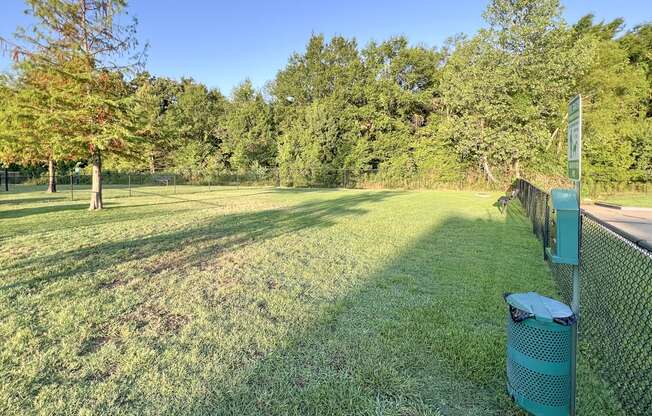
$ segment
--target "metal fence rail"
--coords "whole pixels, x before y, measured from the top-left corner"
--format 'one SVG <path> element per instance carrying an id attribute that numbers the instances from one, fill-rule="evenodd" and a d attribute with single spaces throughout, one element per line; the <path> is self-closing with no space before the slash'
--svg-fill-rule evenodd
<path id="1" fill-rule="evenodd" d="M 156 194 L 200 192 L 224 186 L 263 186 L 311 188 L 405 189 L 494 190 L 503 189 L 503 184 L 465 178 L 443 180 L 434 172 L 424 171 L 409 177 L 400 176 L 378 169 L 364 170 L 344 169 L 310 168 L 295 170 L 271 168 L 242 172 L 204 172 L 194 175 L 162 172 L 150 173 L 102 172 L 102 189 L 112 191 L 106 193 L 105 198 L 151 193 Z M 48 175 L 22 175 L 15 171 L 12 175 L 2 176 L 0 192 L 27 192 L 47 189 Z M 57 192 L 69 192 L 74 200 L 82 193 L 91 189 L 91 175 L 71 173 L 73 174 L 56 175 Z"/>
<path id="2" fill-rule="evenodd" d="M 591 369 L 606 382 L 617 398 L 626 415 L 652 415 L 652 253 L 629 239 L 622 233 L 588 213 L 581 212 L 581 250 L 580 279 L 581 285 L 580 360 L 588 364 Z M 519 180 L 517 184 L 520 200 L 533 225 L 533 231 L 543 243 L 548 241 L 550 228 L 549 195 L 525 180 Z M 569 303 L 572 295 L 571 266 L 550 263 L 551 270 L 563 301 Z M 591 408 L 591 400 L 583 400 L 583 391 L 579 388 L 578 395 L 579 411 L 583 414 L 596 414 Z"/>
<path id="3" fill-rule="evenodd" d="M 238 174 L 223 173 L 204 176 L 200 178 L 190 178 L 182 175 L 171 173 L 103 173 L 102 180 L 103 198 L 108 199 L 134 196 L 188 194 L 212 191 L 229 187 L 265 187 L 278 186 L 278 178 L 271 173 L 266 175 L 254 173 Z M 92 179 L 91 175 L 69 174 L 69 175 L 55 175 L 56 193 L 49 194 L 49 199 L 58 199 L 81 200 L 90 197 Z M 13 175 L 3 181 L 0 196 L 7 190 L 10 194 L 16 194 L 34 192 L 43 192 L 48 189 L 49 177 L 45 175 Z"/>

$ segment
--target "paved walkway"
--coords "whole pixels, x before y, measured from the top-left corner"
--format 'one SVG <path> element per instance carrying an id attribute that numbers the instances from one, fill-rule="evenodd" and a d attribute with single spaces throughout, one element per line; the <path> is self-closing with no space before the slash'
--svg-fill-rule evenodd
<path id="1" fill-rule="evenodd" d="M 635 210 L 630 208 L 626 210 L 615 209 L 594 205 L 581 205 L 585 211 L 606 222 L 612 226 L 620 230 L 638 244 L 652 251 L 652 210 Z"/>

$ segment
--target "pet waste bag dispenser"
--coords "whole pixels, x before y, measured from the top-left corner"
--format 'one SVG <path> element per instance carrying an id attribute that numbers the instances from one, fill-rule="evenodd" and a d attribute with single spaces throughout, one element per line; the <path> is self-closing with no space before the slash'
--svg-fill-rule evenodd
<path id="1" fill-rule="evenodd" d="M 520 407 L 534 415 L 540 416 L 567 415 L 571 414 L 573 350 L 573 336 L 572 327 L 576 322 L 575 316 L 570 307 L 553 299 L 531 292 L 526 293 L 506 294 L 505 300 L 509 308 L 507 320 L 507 389 L 510 396 Z"/>
<path id="2" fill-rule="evenodd" d="M 554 189 L 551 191 L 553 214 L 553 222 L 554 226 L 552 232 L 551 247 L 546 247 L 546 253 L 549 259 L 554 263 L 575 265 L 579 265 L 579 205 L 576 191 L 572 189 Z"/>

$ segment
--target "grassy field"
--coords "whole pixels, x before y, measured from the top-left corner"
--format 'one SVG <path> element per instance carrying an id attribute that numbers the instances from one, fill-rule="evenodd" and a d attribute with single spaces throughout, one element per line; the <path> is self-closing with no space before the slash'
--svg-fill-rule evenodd
<path id="1" fill-rule="evenodd" d="M 613 203 L 618 205 L 636 207 L 643 207 L 652 208 L 652 193 L 622 193 L 620 194 L 615 194 L 596 198 L 596 200 L 601 201 Z"/>
<path id="2" fill-rule="evenodd" d="M 515 202 L 504 216 L 492 205 L 498 195 L 487 198 L 472 192 L 433 192 L 298 190 L 264 188 L 226 189 L 163 196 L 140 193 L 130 199 L 120 190 L 102 212 L 87 212 L 87 200 L 66 201 L 64 194 L 52 197 L 36 191 L 0 196 L 0 414 L 210 414 L 225 415 L 270 414 L 457 415 L 520 414 L 504 393 L 505 315 L 503 292 L 535 290 L 551 295 L 556 292 L 541 255 L 541 248 Z"/>

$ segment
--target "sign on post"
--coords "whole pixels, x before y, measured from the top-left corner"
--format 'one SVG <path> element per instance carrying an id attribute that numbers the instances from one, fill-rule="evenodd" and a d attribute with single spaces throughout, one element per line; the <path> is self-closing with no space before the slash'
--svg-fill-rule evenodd
<path id="1" fill-rule="evenodd" d="M 568 147 L 568 177 L 575 182 L 575 191 L 579 209 L 581 202 L 581 164 L 582 142 L 582 105 L 581 96 L 577 95 L 568 103 L 568 129 L 567 133 Z M 573 326 L 572 358 L 571 371 L 571 407 L 570 412 L 571 416 L 576 415 L 576 398 L 577 384 L 576 377 L 578 333 L 577 329 L 578 321 Z M 572 295 L 571 308 L 576 315 L 578 320 L 580 319 L 580 270 L 579 265 L 572 265 Z M 578 227 L 577 243 L 578 263 L 581 261 L 581 251 L 579 245 L 581 241 L 581 232 L 579 210 L 577 219 Z"/>
<path id="2" fill-rule="evenodd" d="M 582 115 L 581 117 L 582 109 L 581 96 L 577 95 L 569 102 L 568 109 L 568 129 L 567 133 L 568 147 L 568 177 L 573 180 L 580 181 L 581 177 L 581 159 L 582 137 Z"/>

